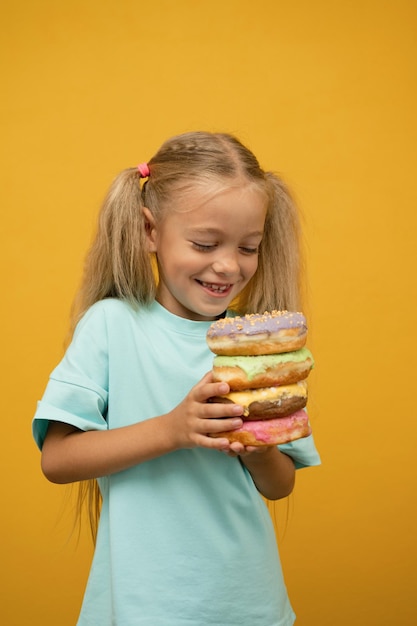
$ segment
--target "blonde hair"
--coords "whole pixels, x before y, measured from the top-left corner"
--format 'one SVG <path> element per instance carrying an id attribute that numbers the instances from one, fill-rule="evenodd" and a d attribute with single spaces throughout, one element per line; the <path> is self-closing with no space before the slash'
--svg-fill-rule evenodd
<path id="1" fill-rule="evenodd" d="M 126 169 L 115 178 L 106 196 L 100 213 L 96 235 L 86 258 L 83 279 L 73 307 L 73 327 L 86 310 L 97 301 L 111 297 L 128 300 L 133 306 L 145 305 L 155 298 L 157 286 L 155 260 L 148 251 L 146 241 L 146 224 L 142 208 L 146 206 L 158 223 L 169 209 L 173 198 L 179 198 L 203 182 L 220 185 L 253 184 L 267 199 L 267 212 L 264 233 L 260 247 L 257 271 L 247 286 L 232 304 L 232 308 L 239 314 L 277 309 L 301 310 L 300 285 L 301 261 L 299 216 L 294 202 L 284 182 L 275 174 L 262 169 L 253 153 L 236 138 L 226 133 L 190 132 L 175 137 L 165 142 L 148 162 L 150 176 L 142 186 L 137 167 Z M 88 501 L 97 521 L 96 498 L 91 499 L 91 483 L 88 498 L 82 485 L 80 492 L 80 501 Z"/>

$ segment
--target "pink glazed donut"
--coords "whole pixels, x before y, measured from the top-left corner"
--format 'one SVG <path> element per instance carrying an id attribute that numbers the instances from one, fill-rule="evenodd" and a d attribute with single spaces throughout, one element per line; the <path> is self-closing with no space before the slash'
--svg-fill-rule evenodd
<path id="1" fill-rule="evenodd" d="M 307 436 L 311 434 L 311 429 L 307 413 L 303 410 L 300 410 L 287 417 L 257 421 L 247 421 L 238 429 L 231 431 L 217 433 L 212 437 L 221 437 L 226 438 L 231 442 L 239 442 L 246 446 L 270 446 L 284 444 Z"/>

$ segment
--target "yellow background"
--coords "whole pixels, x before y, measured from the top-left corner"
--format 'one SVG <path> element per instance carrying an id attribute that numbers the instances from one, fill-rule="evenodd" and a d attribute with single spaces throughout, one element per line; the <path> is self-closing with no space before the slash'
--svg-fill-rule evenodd
<path id="1" fill-rule="evenodd" d="M 416 623 L 416 410 L 413 349 L 416 344 L 416 94 L 416 3 L 412 0 L 383 1 L 233 0 L 144 2 L 140 0 L 27 0 L 2 3 L 0 10 L 1 48 L 1 195 L 2 327 L 1 372 L 2 397 L 0 622 L 6 626 L 70 626 L 75 623 L 92 554 L 85 531 L 78 542 L 68 538 L 72 520 L 67 488 L 48 484 L 39 471 L 39 454 L 30 436 L 31 419 L 50 372 L 62 354 L 70 307 L 100 202 L 115 173 L 150 157 L 167 137 L 191 129 L 225 130 L 236 134 L 254 150 L 264 167 L 278 170 L 291 185 L 303 211 L 309 267 L 309 344 L 318 362 L 310 380 L 310 412 L 323 466 L 299 472 L 295 494 L 274 511 L 284 570 L 299 626 L 410 626 Z"/>

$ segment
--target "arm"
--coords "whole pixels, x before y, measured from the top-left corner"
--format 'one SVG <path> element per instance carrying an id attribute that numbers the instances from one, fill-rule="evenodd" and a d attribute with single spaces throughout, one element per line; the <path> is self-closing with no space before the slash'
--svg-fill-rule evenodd
<path id="1" fill-rule="evenodd" d="M 46 477 L 52 482 L 65 483 L 100 477 L 124 470 L 141 463 L 178 449 L 200 446 L 228 452 L 230 445 L 227 439 L 209 437 L 211 433 L 241 427 L 242 421 L 239 416 L 243 411 L 242 407 L 235 405 L 226 405 L 206 402 L 210 397 L 227 393 L 229 389 L 227 383 L 211 383 L 211 374 L 207 374 L 190 392 L 182 402 L 169 413 L 124 427 L 110 430 L 81 431 L 70 425 L 58 422 L 51 422 L 42 449 L 42 469 Z"/>
<path id="2" fill-rule="evenodd" d="M 276 446 L 262 448 L 246 447 L 246 452 L 241 453 L 241 460 L 250 473 L 259 492 L 266 498 L 272 500 L 280 499 L 288 496 L 292 492 L 295 482 L 295 467 L 291 458 L 280 451 Z"/>

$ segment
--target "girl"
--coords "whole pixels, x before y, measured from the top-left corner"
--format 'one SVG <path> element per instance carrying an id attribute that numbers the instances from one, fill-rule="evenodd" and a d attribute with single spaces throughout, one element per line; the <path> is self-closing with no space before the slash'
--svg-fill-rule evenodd
<path id="1" fill-rule="evenodd" d="M 262 497 L 273 499 L 287 497 L 294 487 L 295 468 L 320 463 L 311 437 L 278 447 L 256 449 L 209 435 L 241 426 L 242 406 L 207 403 L 208 398 L 229 392 L 227 384 L 211 381 L 212 355 L 204 339 L 210 323 L 220 315 L 299 307 L 298 215 L 284 186 L 276 176 L 262 170 L 253 154 L 231 135 L 199 132 L 183 134 L 166 142 L 148 163 L 122 172 L 113 183 L 102 208 L 97 235 L 90 250 L 77 303 L 79 321 L 64 359 L 53 372 L 34 419 L 34 437 L 42 452 L 42 470 L 50 481 L 60 483 L 98 479 L 102 501 L 95 553 L 78 625 L 108 626 L 290 626 L 295 620 L 285 589 L 271 521 Z"/>

